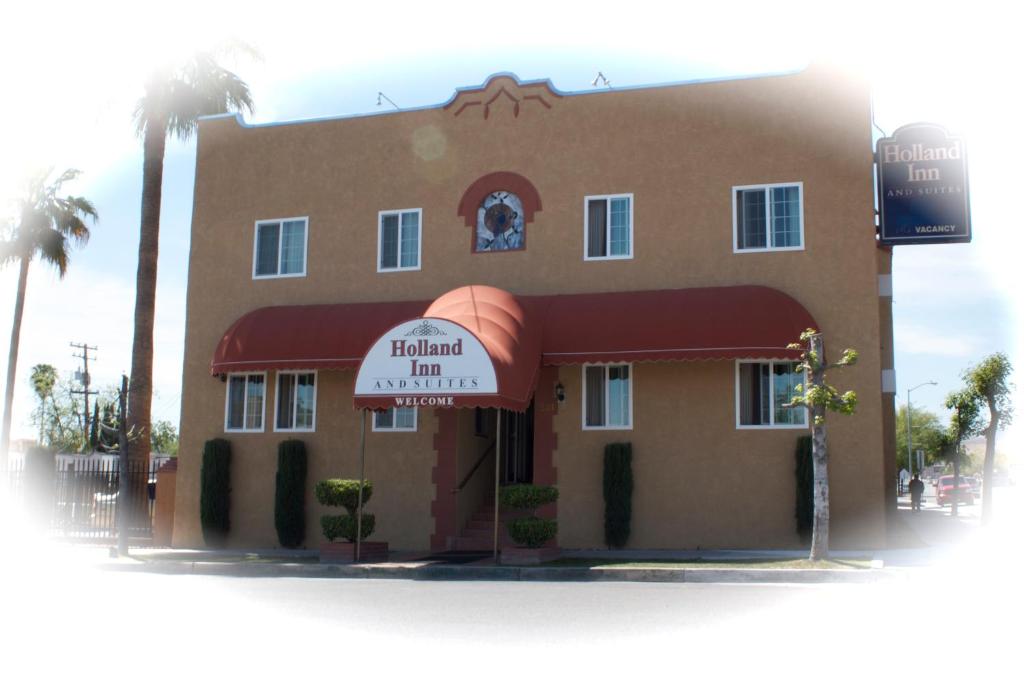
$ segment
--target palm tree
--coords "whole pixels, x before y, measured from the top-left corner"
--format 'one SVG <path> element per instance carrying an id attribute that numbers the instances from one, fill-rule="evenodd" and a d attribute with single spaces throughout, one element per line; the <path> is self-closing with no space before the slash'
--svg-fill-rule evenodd
<path id="1" fill-rule="evenodd" d="M 79 245 L 87 243 L 89 232 L 84 219 L 97 220 L 98 215 L 92 203 L 82 197 L 72 196 L 58 197 L 61 186 L 79 175 L 79 170 L 68 169 L 48 186 L 49 170 L 30 179 L 24 196 L 16 202 L 16 223 L 9 223 L 0 242 L 0 267 L 16 261 L 20 264 L 9 355 L 4 402 L 2 428 L 0 432 L 0 469 L 6 466 L 9 447 L 16 368 L 29 264 L 36 256 L 56 267 L 61 278 L 66 274 L 69 257 L 69 242 Z"/>
<path id="2" fill-rule="evenodd" d="M 255 54 L 251 48 L 236 43 L 225 50 L 197 53 L 180 65 L 158 69 L 146 84 L 144 96 L 137 103 L 134 115 L 138 134 L 143 138 L 143 183 L 131 374 L 127 424 L 132 435 L 127 455 L 138 462 L 147 462 L 150 450 L 153 350 L 153 339 L 163 167 L 166 137 L 170 132 L 184 142 L 196 131 L 198 117 L 232 111 L 252 111 L 253 107 L 250 91 L 246 83 L 217 63 L 218 52 L 239 51 Z"/>

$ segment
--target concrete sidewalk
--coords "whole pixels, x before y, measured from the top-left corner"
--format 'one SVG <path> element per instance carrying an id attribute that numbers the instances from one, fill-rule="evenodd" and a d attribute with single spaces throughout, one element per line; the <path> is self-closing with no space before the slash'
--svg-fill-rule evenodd
<path id="1" fill-rule="evenodd" d="M 388 563 L 349 565 L 320 564 L 318 550 L 252 549 L 208 550 L 178 549 L 133 549 L 128 558 L 112 558 L 105 547 L 77 548 L 90 556 L 89 564 L 105 570 L 116 571 L 249 577 L 385 578 L 416 580 L 529 581 L 634 581 L 688 583 L 858 583 L 906 580 L 917 577 L 922 569 L 958 566 L 970 557 L 983 562 L 992 559 L 992 538 L 1002 538 L 981 528 L 978 506 L 958 518 L 926 501 L 925 510 L 912 512 L 907 498 L 900 498 L 897 516 L 890 530 L 890 549 L 831 552 L 834 561 L 871 559 L 870 568 L 803 569 L 765 568 L 750 565 L 772 559 L 801 559 L 807 557 L 807 550 L 711 550 L 689 551 L 643 550 L 565 550 L 563 558 L 591 559 L 609 564 L 650 560 L 663 562 L 740 563 L 738 567 L 520 566 L 494 565 L 489 559 L 466 564 L 451 564 L 425 559 L 426 553 L 393 553 Z M 1017 527 L 1004 525 L 1002 535 Z"/>

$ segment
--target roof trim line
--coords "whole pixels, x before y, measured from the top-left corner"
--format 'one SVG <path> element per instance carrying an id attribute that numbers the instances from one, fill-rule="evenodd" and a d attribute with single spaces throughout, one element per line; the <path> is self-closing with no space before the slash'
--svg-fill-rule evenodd
<path id="1" fill-rule="evenodd" d="M 443 109 L 451 105 L 463 93 L 486 89 L 494 79 L 504 77 L 514 79 L 519 87 L 545 85 L 555 94 L 564 97 L 587 96 L 632 91 L 726 82 L 784 77 L 797 75 L 807 70 L 806 66 L 801 68 L 758 74 L 703 78 L 619 87 L 574 91 L 564 91 L 557 88 L 549 78 L 522 81 L 515 73 L 506 71 L 492 73 L 479 85 L 458 87 L 449 99 L 439 104 L 405 108 L 395 111 L 388 111 L 338 115 L 262 123 L 246 123 L 239 113 L 231 112 L 197 117 L 199 121 L 206 121 L 233 118 L 241 128 L 264 128 L 365 118 L 392 116 L 404 113 Z"/>

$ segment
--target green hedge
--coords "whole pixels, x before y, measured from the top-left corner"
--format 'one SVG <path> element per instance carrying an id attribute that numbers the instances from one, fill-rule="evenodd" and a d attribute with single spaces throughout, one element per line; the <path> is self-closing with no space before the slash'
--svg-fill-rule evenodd
<path id="1" fill-rule="evenodd" d="M 355 516 L 358 506 L 359 480 L 345 479 L 327 479 L 317 483 L 315 490 L 316 498 L 322 505 L 345 508 L 349 515 Z M 369 480 L 364 480 L 363 491 L 363 505 L 365 506 L 373 494 L 373 483 Z"/>
<path id="2" fill-rule="evenodd" d="M 810 544 L 813 527 L 814 510 L 813 487 L 812 441 L 808 434 L 798 438 L 795 453 L 796 503 L 795 512 L 797 531 L 801 540 L 804 544 Z"/>
<path id="3" fill-rule="evenodd" d="M 324 536 L 331 542 L 338 538 L 344 538 L 350 542 L 355 542 L 357 532 L 356 515 L 323 515 L 321 519 L 321 525 Z M 375 525 L 375 516 L 370 513 L 364 513 L 362 517 L 361 540 L 365 540 L 374 531 Z"/>
<path id="4" fill-rule="evenodd" d="M 276 477 L 274 517 L 275 527 L 280 545 L 287 548 L 297 548 L 303 543 L 305 532 L 305 490 L 307 471 L 307 455 L 304 442 L 300 440 L 287 440 L 280 443 L 278 449 L 278 461 Z"/>
<path id="5" fill-rule="evenodd" d="M 531 548 L 538 548 L 557 535 L 557 520 L 543 519 L 535 517 L 528 517 L 510 520 L 508 524 L 509 535 L 518 544 Z"/>
<path id="6" fill-rule="evenodd" d="M 633 492 L 632 453 L 631 443 L 612 443 L 605 446 L 604 458 L 603 491 L 605 506 L 604 520 L 605 542 L 609 548 L 620 548 L 626 546 L 631 530 L 632 496 Z"/>
<path id="7" fill-rule="evenodd" d="M 219 438 L 206 441 L 203 451 L 201 474 L 200 512 L 202 531 L 205 543 L 211 547 L 220 547 L 225 544 L 230 527 L 229 515 L 230 505 L 230 465 L 231 447 L 229 441 Z"/>
<path id="8" fill-rule="evenodd" d="M 514 484 L 502 487 L 498 495 L 502 506 L 525 510 L 534 510 L 540 506 L 558 501 L 558 489 L 552 486 L 543 486 L 528 484 Z"/>

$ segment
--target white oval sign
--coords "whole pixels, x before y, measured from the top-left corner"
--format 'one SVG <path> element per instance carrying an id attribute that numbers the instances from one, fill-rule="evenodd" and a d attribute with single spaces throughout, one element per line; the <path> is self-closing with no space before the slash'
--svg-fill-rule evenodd
<path id="1" fill-rule="evenodd" d="M 492 361 L 482 343 L 467 329 L 451 321 L 434 318 L 422 318 L 403 323 L 386 332 L 368 351 L 359 369 L 354 392 L 356 396 L 453 395 L 497 394 L 497 380 Z"/>

